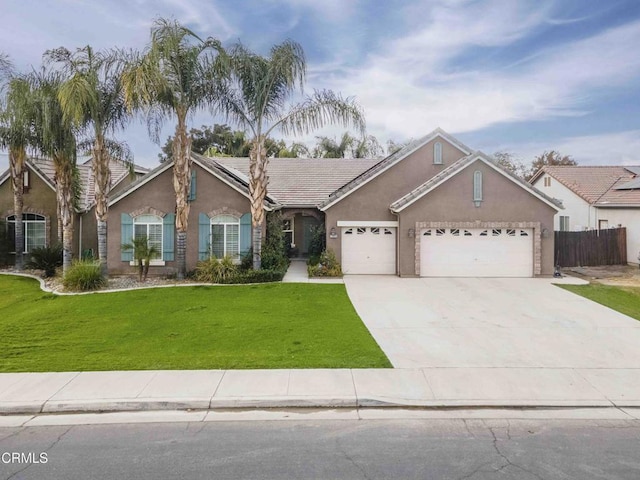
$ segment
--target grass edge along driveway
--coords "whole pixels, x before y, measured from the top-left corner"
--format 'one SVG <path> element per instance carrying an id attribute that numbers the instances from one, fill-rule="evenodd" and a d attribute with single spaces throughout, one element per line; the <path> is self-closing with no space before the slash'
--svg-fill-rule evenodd
<path id="1" fill-rule="evenodd" d="M 560 287 L 617 311 L 634 319 L 640 320 L 640 287 L 622 287 L 592 283 L 588 285 L 557 285 Z"/>
<path id="2" fill-rule="evenodd" d="M 357 315 L 342 284 L 271 284 L 228 286 L 200 286 L 150 289 L 76 296 L 60 296 L 43 292 L 35 279 L 2 275 L 0 279 L 0 372 L 86 371 L 99 370 L 327 368 L 386 368 L 392 365 Z"/>

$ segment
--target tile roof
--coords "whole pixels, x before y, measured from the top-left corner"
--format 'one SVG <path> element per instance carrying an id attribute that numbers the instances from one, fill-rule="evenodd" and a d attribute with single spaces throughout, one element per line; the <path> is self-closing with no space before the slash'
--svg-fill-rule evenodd
<path id="1" fill-rule="evenodd" d="M 483 160 L 509 177 L 521 186 L 543 200 L 559 208 L 562 208 L 560 202 L 546 195 L 518 176 L 505 169 L 496 161 L 482 152 L 477 151 L 460 159 L 444 169 L 436 175 L 424 183 L 391 204 L 390 208 L 394 212 L 399 212 L 407 206 L 430 191 L 443 181 L 459 172 L 470 164 L 479 159 Z"/>
<path id="2" fill-rule="evenodd" d="M 268 171 L 269 178 L 268 191 L 279 202 L 285 206 L 310 207 L 315 207 L 328 199 L 330 194 L 370 168 L 380 161 L 377 159 L 348 159 L 314 158 L 307 159 L 299 158 L 269 158 Z M 215 161 L 243 175 L 247 180 L 249 172 L 249 158 L 225 157 L 216 157 Z"/>
<path id="3" fill-rule="evenodd" d="M 79 211 L 84 211 L 90 208 L 95 203 L 95 184 L 91 166 L 91 159 L 77 165 L 82 191 L 78 207 Z M 29 166 L 39 174 L 55 190 L 55 168 L 52 160 L 44 158 L 31 157 L 27 161 Z M 128 167 L 120 161 L 112 160 L 110 165 L 111 171 L 111 185 L 112 187 L 119 183 L 128 175 L 130 171 Z M 135 165 L 133 170 L 137 173 L 147 173 L 149 169 Z M 4 182 L 11 174 L 8 169 L 0 178 L 0 183 Z"/>
<path id="4" fill-rule="evenodd" d="M 610 166 L 544 166 L 541 171 L 550 175 L 589 203 L 597 206 L 620 205 L 640 206 L 640 186 L 630 188 L 630 185 L 634 185 L 639 176 L 635 173 L 640 167 Z"/>

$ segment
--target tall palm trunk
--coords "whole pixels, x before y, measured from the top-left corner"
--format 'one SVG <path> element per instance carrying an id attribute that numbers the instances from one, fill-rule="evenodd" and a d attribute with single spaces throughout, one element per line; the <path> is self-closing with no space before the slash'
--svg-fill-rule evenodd
<path id="1" fill-rule="evenodd" d="M 264 136 L 259 136 L 254 142 L 250 152 L 250 177 L 249 188 L 251 200 L 252 230 L 253 264 L 253 269 L 258 271 L 261 267 L 262 227 L 264 219 L 264 201 L 267 194 L 268 178 L 266 171 L 268 160 L 266 149 L 264 144 L 265 140 Z"/>
<path id="2" fill-rule="evenodd" d="M 14 199 L 15 235 L 15 270 L 23 270 L 24 266 L 24 257 L 23 255 L 24 247 L 23 201 L 24 187 L 24 168 L 26 157 L 26 153 L 24 148 L 9 148 L 9 155 L 10 170 Z"/>
<path id="3" fill-rule="evenodd" d="M 97 224 L 98 254 L 102 276 L 107 276 L 107 228 L 108 206 L 108 199 L 110 188 L 110 175 L 109 160 L 105 154 L 104 143 L 104 138 L 97 134 L 94 147 L 92 167 L 95 185 L 95 198 L 96 202 L 95 213 Z"/>
<path id="4" fill-rule="evenodd" d="M 72 163 L 61 155 L 54 155 L 54 161 L 56 172 L 56 195 L 59 208 L 59 223 L 62 227 L 63 265 L 63 274 L 66 274 L 71 265 L 72 257 L 73 235 L 73 190 L 72 186 L 73 172 Z"/>
<path id="5" fill-rule="evenodd" d="M 191 177 L 191 140 L 187 133 L 186 122 L 186 110 L 178 110 L 178 122 L 175 133 L 173 144 L 173 156 L 174 160 L 173 175 L 173 182 L 176 199 L 176 258 L 178 270 L 177 275 L 178 279 L 184 279 L 186 272 L 186 251 L 188 220 L 190 206 L 188 199 Z"/>

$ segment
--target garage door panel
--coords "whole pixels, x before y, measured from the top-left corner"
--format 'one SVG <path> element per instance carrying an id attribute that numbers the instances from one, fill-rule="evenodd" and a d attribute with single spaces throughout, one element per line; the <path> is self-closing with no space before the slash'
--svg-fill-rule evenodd
<path id="1" fill-rule="evenodd" d="M 421 276 L 460 277 L 531 277 L 533 273 L 533 236 L 531 229 L 428 229 L 421 232 Z"/>
<path id="2" fill-rule="evenodd" d="M 342 269 L 345 274 L 396 274 L 396 228 L 388 227 L 366 227 L 351 227 L 342 229 Z"/>

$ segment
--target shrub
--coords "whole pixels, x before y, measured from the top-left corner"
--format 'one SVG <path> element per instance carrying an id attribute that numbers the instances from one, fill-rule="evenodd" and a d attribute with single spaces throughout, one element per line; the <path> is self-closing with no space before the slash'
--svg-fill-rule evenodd
<path id="1" fill-rule="evenodd" d="M 244 254 L 241 258 L 240 270 L 245 271 L 249 270 L 253 268 L 253 250 L 254 249 L 250 248 L 245 255 Z"/>
<path id="2" fill-rule="evenodd" d="M 57 244 L 47 247 L 42 247 L 34 248 L 30 253 L 30 259 L 25 266 L 31 269 L 43 270 L 45 279 L 46 278 L 55 276 L 56 268 L 62 266 L 63 260 L 63 250 L 61 244 Z"/>
<path id="3" fill-rule="evenodd" d="M 319 257 L 326 248 L 326 235 L 325 228 L 323 224 L 318 225 L 310 227 L 310 231 L 311 237 L 308 252 L 310 256 L 317 256 Z"/>
<path id="4" fill-rule="evenodd" d="M 228 280 L 233 277 L 238 273 L 238 267 L 234 264 L 232 259 L 230 256 L 226 256 L 220 259 L 212 255 L 209 259 L 198 262 L 195 275 L 196 280 L 201 282 L 218 283 L 228 283 Z"/>
<path id="5" fill-rule="evenodd" d="M 281 281 L 287 271 L 283 270 L 263 270 L 251 270 L 238 272 L 233 276 L 223 283 L 232 284 L 261 283 Z"/>
<path id="6" fill-rule="evenodd" d="M 282 216 L 279 211 L 271 212 L 267 215 L 267 229 L 265 241 L 262 247 L 261 258 L 261 267 L 265 270 L 286 270 L 289 264 L 288 254 L 285 242 L 285 236 L 282 227 Z"/>
<path id="7" fill-rule="evenodd" d="M 319 264 L 320 262 L 320 254 L 314 255 L 316 254 L 312 255 L 311 255 L 307 261 L 307 265 L 314 266 Z"/>
<path id="8" fill-rule="evenodd" d="M 106 285 L 106 280 L 101 274 L 100 262 L 79 260 L 74 262 L 65 275 L 63 279 L 63 285 L 66 290 L 77 291 L 87 291 L 96 290 Z"/>
<path id="9" fill-rule="evenodd" d="M 340 264 L 337 260 L 335 253 L 330 249 L 329 249 L 322 252 L 319 259 L 319 263 L 316 265 L 308 265 L 308 274 L 312 277 L 342 277 L 342 272 Z"/>

